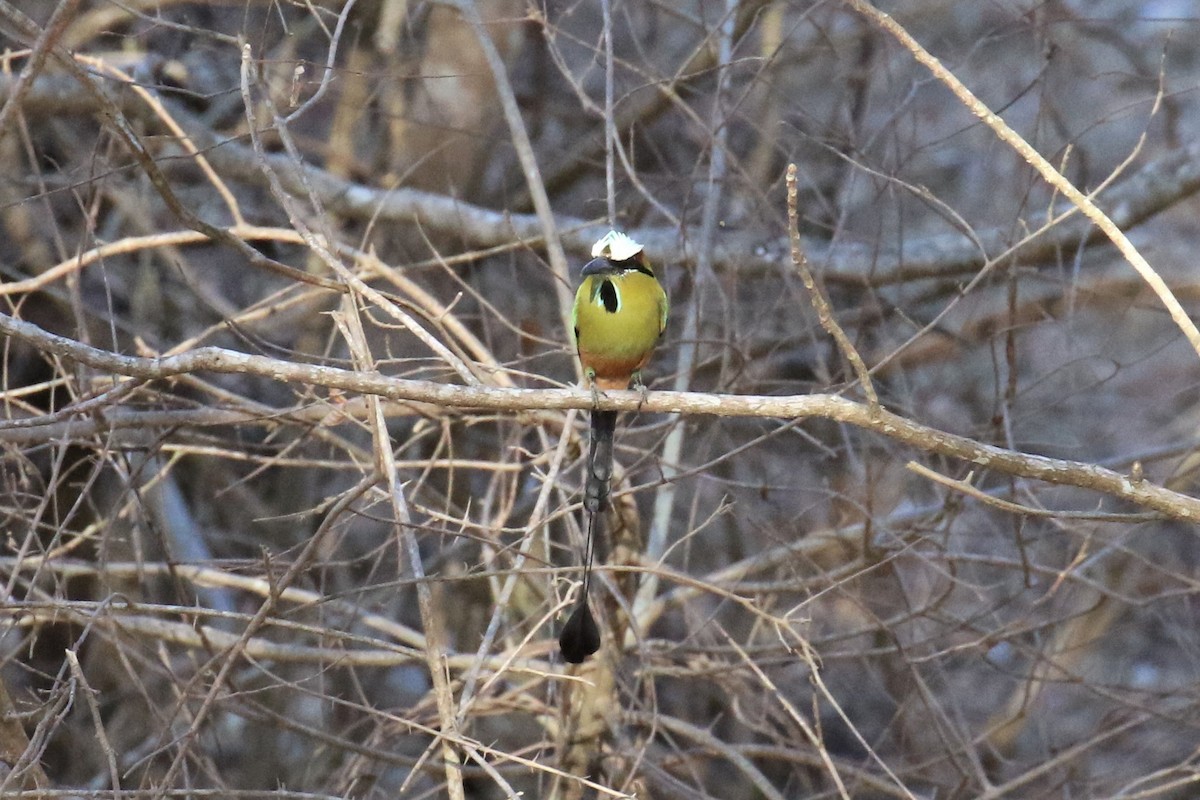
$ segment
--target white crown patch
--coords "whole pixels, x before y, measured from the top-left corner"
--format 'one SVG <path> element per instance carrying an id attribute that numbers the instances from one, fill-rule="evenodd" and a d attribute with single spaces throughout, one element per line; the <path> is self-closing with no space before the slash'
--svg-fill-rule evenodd
<path id="1" fill-rule="evenodd" d="M 594 258 L 604 257 L 617 262 L 624 261 L 634 257 L 645 248 L 625 234 L 614 230 L 610 231 L 594 244 L 591 253 Z"/>

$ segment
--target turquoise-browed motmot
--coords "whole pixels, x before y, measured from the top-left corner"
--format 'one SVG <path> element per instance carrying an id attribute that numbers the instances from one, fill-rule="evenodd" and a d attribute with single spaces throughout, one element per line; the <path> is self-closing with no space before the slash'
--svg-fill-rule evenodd
<path id="1" fill-rule="evenodd" d="M 668 299 L 640 245 L 621 232 L 611 231 L 593 245 L 592 258 L 581 270 L 582 281 L 575 296 L 572 321 L 578 356 L 593 391 L 641 387 L 640 371 L 648 362 L 668 319 Z M 599 632 L 587 604 L 588 574 L 592 553 L 592 534 L 595 516 L 607 509 L 612 471 L 613 441 L 617 411 L 597 410 L 591 411 L 591 446 L 584 483 L 584 507 L 590 514 L 584 584 L 580 601 L 560 634 L 560 647 L 566 660 L 577 664 L 599 648 Z"/>

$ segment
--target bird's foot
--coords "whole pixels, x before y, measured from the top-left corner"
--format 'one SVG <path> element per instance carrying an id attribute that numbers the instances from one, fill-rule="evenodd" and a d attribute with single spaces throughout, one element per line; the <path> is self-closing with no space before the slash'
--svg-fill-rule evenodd
<path id="1" fill-rule="evenodd" d="M 585 374 L 585 381 L 591 393 L 593 409 L 597 408 L 603 393 L 599 389 L 597 385 L 595 371 L 589 368 Z"/>
<path id="2" fill-rule="evenodd" d="M 648 398 L 649 390 L 647 386 L 643 383 L 640 372 L 636 372 L 632 375 L 631 382 L 632 388 L 640 393 L 640 397 L 637 409 L 639 412 Z"/>

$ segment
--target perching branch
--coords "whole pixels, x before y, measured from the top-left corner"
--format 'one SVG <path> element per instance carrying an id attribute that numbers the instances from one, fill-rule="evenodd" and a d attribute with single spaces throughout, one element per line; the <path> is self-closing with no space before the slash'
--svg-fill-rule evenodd
<path id="1" fill-rule="evenodd" d="M 1010 475 L 1095 491 L 1180 521 L 1200 522 L 1200 500 L 1096 465 L 1012 451 L 928 427 L 893 413 L 832 395 L 760 396 L 657 391 L 645 397 L 637 391 L 610 391 L 599 399 L 598 408 L 629 411 L 794 419 L 818 418 L 849 424 L 887 437 L 926 452 L 964 460 L 976 466 Z M 279 381 L 450 408 L 512 411 L 588 409 L 598 406 L 590 391 L 579 389 L 525 389 L 464 386 L 396 378 L 320 365 L 301 364 L 214 347 L 206 347 L 163 358 L 142 358 L 105 351 L 47 331 L 28 322 L 0 314 L 0 331 L 48 354 L 116 374 L 144 380 L 160 380 L 203 371 L 225 374 L 250 374 Z"/>

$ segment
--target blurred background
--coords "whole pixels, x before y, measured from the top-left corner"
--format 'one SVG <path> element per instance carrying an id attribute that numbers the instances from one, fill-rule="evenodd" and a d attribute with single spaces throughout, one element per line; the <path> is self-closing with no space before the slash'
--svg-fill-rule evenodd
<path id="1" fill-rule="evenodd" d="M 618 432 L 616 506 L 604 525 L 593 602 L 607 632 L 603 651 L 580 670 L 564 670 L 554 639 L 578 590 L 585 415 L 531 409 L 502 413 L 389 401 L 381 407 L 396 465 L 394 487 L 376 472 L 382 443 L 365 398 L 246 372 L 133 382 L 10 338 L 2 349 L 0 677 L 5 688 L 0 787 L 87 796 L 316 797 L 1193 798 L 1200 775 L 1200 547 L 1196 529 L 1086 491 L 1013 478 L 828 421 L 624 414 Z M 600 2 L 36 0 L 0 3 L 4 104 L 0 114 L 0 269 L 5 314 L 103 350 L 147 357 L 213 345 L 299 364 L 375 370 L 392 377 L 503 388 L 566 387 L 579 377 L 563 319 L 579 267 L 607 228 L 604 17 Z M 1116 250 L 887 34 L 840 2 L 611 0 L 616 225 L 644 243 L 672 297 L 672 320 L 646 375 L 649 388 L 760 395 L 863 394 L 846 360 L 823 330 L 789 255 L 785 170 L 797 164 L 800 234 L 813 270 L 888 409 L 923 424 L 1006 448 L 1107 467 L 1196 494 L 1198 355 Z M 879 5 L 1122 227 L 1189 310 L 1198 304 L 1200 70 L 1200 12 L 1189 1 L 964 3 L 924 0 Z M 330 291 L 331 258 L 375 291 Z M 984 499 L 907 470 L 910 460 L 984 492 Z M 53 54 L 75 52 L 97 94 Z M 322 257 L 303 237 L 323 236 L 332 256 Z"/>

